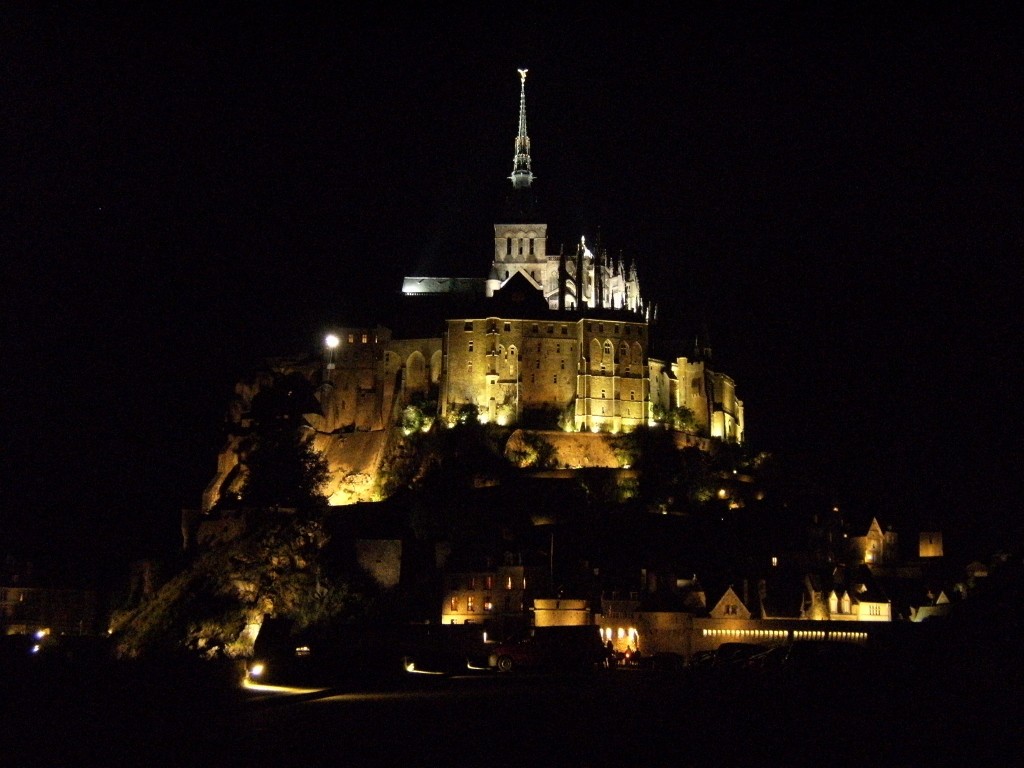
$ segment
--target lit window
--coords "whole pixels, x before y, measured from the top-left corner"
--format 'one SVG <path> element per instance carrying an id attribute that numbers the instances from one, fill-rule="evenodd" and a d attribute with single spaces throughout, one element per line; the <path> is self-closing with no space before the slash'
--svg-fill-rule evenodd
<path id="1" fill-rule="evenodd" d="M 467 596 L 467 612 L 475 612 L 475 600 L 474 596 Z"/>
<path id="2" fill-rule="evenodd" d="M 361 343 L 366 344 L 368 341 L 368 335 L 364 332 L 361 337 Z"/>
<path id="3" fill-rule="evenodd" d="M 506 590 L 511 590 L 512 588 L 512 577 L 508 575 L 506 583 Z"/>
<path id="4" fill-rule="evenodd" d="M 355 337 L 353 333 L 349 333 L 351 334 L 348 334 L 348 340 L 349 344 L 354 343 L 354 339 Z"/>
<path id="5" fill-rule="evenodd" d="M 485 581 L 486 589 L 489 590 L 493 589 L 493 583 L 494 583 L 492 575 L 488 575 Z"/>
<path id="6" fill-rule="evenodd" d="M 488 596 L 484 603 L 484 612 L 493 612 L 493 604 Z"/>
<path id="7" fill-rule="evenodd" d="M 450 612 L 458 612 L 458 598 L 453 595 L 450 599 Z"/>

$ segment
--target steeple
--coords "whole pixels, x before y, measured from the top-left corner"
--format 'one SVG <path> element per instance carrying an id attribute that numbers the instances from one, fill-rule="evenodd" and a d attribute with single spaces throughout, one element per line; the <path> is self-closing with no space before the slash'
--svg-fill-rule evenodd
<path id="1" fill-rule="evenodd" d="M 525 82 L 528 69 L 518 69 L 521 80 L 521 87 L 518 132 L 515 143 L 514 167 L 510 178 L 515 189 L 525 189 L 530 187 L 533 177 L 531 169 L 530 148 L 530 141 L 527 133 L 526 114 Z"/>

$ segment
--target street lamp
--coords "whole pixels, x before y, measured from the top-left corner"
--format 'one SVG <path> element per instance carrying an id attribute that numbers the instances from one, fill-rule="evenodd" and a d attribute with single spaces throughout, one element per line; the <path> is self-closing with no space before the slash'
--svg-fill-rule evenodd
<path id="1" fill-rule="evenodd" d="M 327 369 L 332 371 L 335 367 L 334 356 L 334 350 L 339 346 L 340 342 L 339 337 L 333 334 L 328 334 L 325 338 L 324 343 L 328 350 L 328 358 Z"/>

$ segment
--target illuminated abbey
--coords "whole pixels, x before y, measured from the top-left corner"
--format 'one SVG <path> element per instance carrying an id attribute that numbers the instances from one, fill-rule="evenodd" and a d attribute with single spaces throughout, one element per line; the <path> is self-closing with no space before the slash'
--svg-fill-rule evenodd
<path id="1" fill-rule="evenodd" d="M 710 350 L 695 348 L 686 355 L 659 360 L 651 356 L 651 334 L 656 332 L 655 309 L 643 297 L 636 263 L 625 264 L 581 236 L 572 252 L 548 250 L 547 225 L 537 210 L 526 116 L 526 70 L 520 70 L 519 110 L 510 188 L 494 230 L 493 256 L 489 268 L 481 264 L 481 277 L 408 276 L 402 282 L 403 315 L 414 319 L 412 332 L 382 327 L 333 329 L 334 345 L 312 358 L 268 361 L 276 371 L 299 372 L 316 385 L 322 412 L 306 415 L 317 447 L 328 459 L 334 477 L 331 504 L 367 499 L 360 486 L 370 484 L 373 462 L 380 459 L 403 408 L 412 403 L 435 403 L 441 421 L 474 411 L 481 421 L 576 433 L 617 433 L 650 424 L 673 424 L 672 414 L 686 414 L 675 426 L 698 439 L 716 438 L 740 444 L 744 439 L 744 411 L 731 377 L 710 369 Z M 208 510 L 224 491 L 235 486 L 242 447 L 237 440 L 222 451 L 217 475 L 203 496 Z M 260 381 L 239 384 L 233 418 L 243 419 Z"/>

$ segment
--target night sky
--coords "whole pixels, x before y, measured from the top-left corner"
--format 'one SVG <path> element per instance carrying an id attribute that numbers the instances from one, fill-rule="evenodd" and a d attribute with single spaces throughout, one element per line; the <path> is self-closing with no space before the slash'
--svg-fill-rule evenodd
<path id="1" fill-rule="evenodd" d="M 521 67 L 529 68 L 526 102 L 536 188 L 549 225 L 549 250 L 600 234 L 609 250 L 637 260 L 642 288 L 657 301 L 662 337 L 686 339 L 705 329 L 719 368 L 733 376 L 747 408 L 749 441 L 829 479 L 841 503 L 899 526 L 938 525 L 985 546 L 1019 532 L 1020 454 L 1016 416 L 1020 370 L 1022 48 L 1013 20 L 962 6 L 826 13 L 804 4 L 734 8 L 657 18 L 603 17 L 590 11 L 535 18 L 513 5 L 504 16 L 276 8 L 97 11 L 64 2 L 3 12 L 5 210 L 0 220 L 3 263 L 2 552 L 57 554 L 71 564 L 174 550 L 182 506 L 195 506 L 214 471 L 220 421 L 234 382 L 267 356 L 315 348 L 329 324 L 388 322 L 385 309 L 406 274 L 486 276 L 494 221 L 512 166 Z"/>

